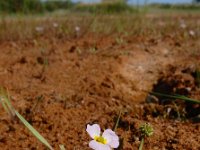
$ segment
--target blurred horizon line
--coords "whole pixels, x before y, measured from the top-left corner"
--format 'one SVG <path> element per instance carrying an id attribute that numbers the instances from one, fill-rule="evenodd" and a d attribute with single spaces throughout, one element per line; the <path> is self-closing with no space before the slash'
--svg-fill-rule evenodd
<path id="1" fill-rule="evenodd" d="M 133 4 L 131 5 L 138 4 L 142 5 L 145 4 L 150 4 L 154 3 L 163 4 L 189 4 L 193 2 L 192 0 L 127 0 L 128 4 Z M 102 1 L 100 0 L 71 0 L 72 2 L 76 2 L 91 3 L 98 3 Z"/>

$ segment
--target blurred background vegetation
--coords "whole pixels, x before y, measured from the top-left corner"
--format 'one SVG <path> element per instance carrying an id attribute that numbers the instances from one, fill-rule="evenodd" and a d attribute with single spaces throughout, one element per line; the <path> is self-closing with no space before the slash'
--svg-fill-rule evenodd
<path id="1" fill-rule="evenodd" d="M 71 6 L 75 5 L 69 0 L 60 1 L 56 0 L 52 1 L 53 0 L 49 1 L 33 0 L 0 0 L 0 12 L 3 13 L 42 13 L 46 11 L 53 11 L 57 9 L 68 9 L 73 7 Z"/>
<path id="2" fill-rule="evenodd" d="M 103 13 L 110 13 L 129 12 L 137 12 L 139 9 L 139 5 L 136 6 L 128 5 L 127 0 L 102 0 L 101 3 L 94 3 L 90 4 L 78 2 L 73 2 L 70 0 L 0 0 L 0 13 L 7 14 L 13 13 L 30 14 L 41 13 L 48 12 L 52 12 L 52 11 L 61 9 L 79 12 Z M 147 7 L 158 9 L 158 8 L 163 9 L 183 9 L 183 10 L 187 9 L 191 9 L 196 10 L 200 9 L 199 0 L 193 0 L 193 3 L 189 4 L 178 4 L 174 5 L 170 4 L 153 4 L 145 5 L 145 9 Z"/>

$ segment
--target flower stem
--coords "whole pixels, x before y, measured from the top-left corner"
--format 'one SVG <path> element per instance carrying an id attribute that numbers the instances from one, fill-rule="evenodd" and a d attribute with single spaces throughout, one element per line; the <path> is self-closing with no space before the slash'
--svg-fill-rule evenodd
<path id="1" fill-rule="evenodd" d="M 144 143 L 144 137 L 142 137 L 139 148 L 139 150 L 142 150 Z"/>

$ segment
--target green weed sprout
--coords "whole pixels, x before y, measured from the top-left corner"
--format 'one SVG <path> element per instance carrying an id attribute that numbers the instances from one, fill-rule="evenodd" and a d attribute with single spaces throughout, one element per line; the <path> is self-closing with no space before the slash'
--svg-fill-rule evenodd
<path id="1" fill-rule="evenodd" d="M 144 138 L 147 137 L 151 137 L 149 136 L 153 135 L 153 127 L 148 123 L 143 123 L 145 124 L 141 125 L 139 129 L 140 129 L 142 139 L 141 140 L 140 147 L 139 145 L 139 150 L 142 150 L 144 143 Z"/>
<path id="2" fill-rule="evenodd" d="M 33 126 L 28 123 L 23 116 L 18 113 L 13 107 L 10 101 L 10 100 L 9 96 L 5 93 L 3 89 L 1 87 L 0 92 L 0 102 L 7 113 L 9 113 L 10 116 L 14 118 L 16 115 L 22 123 L 29 129 L 36 138 L 48 148 L 51 150 L 53 150 L 53 149 L 49 143 L 47 141 L 37 130 L 33 128 Z"/>

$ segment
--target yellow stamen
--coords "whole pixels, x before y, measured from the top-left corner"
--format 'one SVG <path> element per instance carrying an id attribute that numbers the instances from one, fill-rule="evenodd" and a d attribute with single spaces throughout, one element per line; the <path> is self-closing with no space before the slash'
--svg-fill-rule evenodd
<path id="1" fill-rule="evenodd" d="M 105 144 L 107 143 L 107 141 L 104 137 L 100 136 L 96 136 L 95 135 L 94 140 L 100 143 Z"/>

